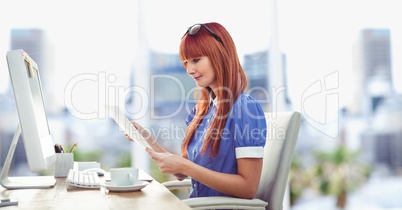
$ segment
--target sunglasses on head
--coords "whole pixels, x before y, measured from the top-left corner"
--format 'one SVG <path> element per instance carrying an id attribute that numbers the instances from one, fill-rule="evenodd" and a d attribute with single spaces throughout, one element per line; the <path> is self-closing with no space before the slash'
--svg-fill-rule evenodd
<path id="1" fill-rule="evenodd" d="M 183 39 L 186 34 L 188 34 L 192 36 L 197 34 L 201 29 L 203 27 L 208 31 L 210 35 L 211 35 L 218 41 L 223 45 L 223 42 L 221 38 L 210 29 L 210 28 L 203 24 L 196 24 L 192 26 L 191 26 L 182 37 L 181 39 Z"/>

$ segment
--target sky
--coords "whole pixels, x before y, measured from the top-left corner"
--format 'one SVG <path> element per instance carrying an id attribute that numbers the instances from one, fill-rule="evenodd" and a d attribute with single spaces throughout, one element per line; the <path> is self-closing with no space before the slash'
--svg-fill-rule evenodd
<path id="1" fill-rule="evenodd" d="M 26 0 L 14 1 L 9 0 L 0 2 L 0 50 L 0 77 L 0 93 L 8 87 L 8 75 L 5 55 L 9 45 L 10 28 L 41 28 L 47 31 L 49 40 L 54 44 L 56 55 L 55 93 L 59 102 L 63 103 L 65 86 L 78 75 L 106 73 L 116 75 L 116 84 L 127 84 L 127 73 L 133 65 L 134 50 L 136 43 L 138 14 L 137 1 L 80 1 L 76 0 L 59 2 L 46 0 L 30 1 Z M 397 0 L 306 0 L 302 1 L 292 0 L 280 0 L 278 4 L 278 32 L 280 49 L 287 55 L 288 89 L 296 107 L 300 107 L 302 95 L 315 82 L 323 80 L 334 72 L 338 72 L 339 94 L 341 106 L 353 100 L 350 86 L 355 80 L 352 67 L 353 57 L 353 45 L 361 28 L 390 28 L 391 32 L 394 78 L 400 78 L 402 74 L 402 66 L 397 58 L 401 56 L 402 40 L 402 26 L 396 22 L 402 19 Z M 144 33 L 150 49 L 160 52 L 177 53 L 180 39 L 188 27 L 195 23 L 215 21 L 224 25 L 231 34 L 241 57 L 245 54 L 266 50 L 269 46 L 271 23 L 271 2 L 266 0 L 235 1 L 227 0 L 216 1 L 212 0 L 199 1 L 173 0 L 149 0 L 141 2 L 142 19 L 145 23 Z M 90 95 L 95 89 L 79 87 L 78 91 L 85 96 L 80 99 L 81 104 L 88 103 L 89 98 L 84 95 Z M 396 87 L 401 92 L 400 85 Z"/>

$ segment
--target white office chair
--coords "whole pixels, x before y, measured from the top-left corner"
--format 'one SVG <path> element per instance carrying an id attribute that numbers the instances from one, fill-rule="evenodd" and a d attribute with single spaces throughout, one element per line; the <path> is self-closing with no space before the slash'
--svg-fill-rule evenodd
<path id="1" fill-rule="evenodd" d="M 258 190 L 254 199 L 245 199 L 219 196 L 215 197 L 204 197 L 183 199 L 185 203 L 194 209 L 251 209 L 282 210 L 284 197 L 291 163 L 299 131 L 301 115 L 299 112 L 281 112 L 277 113 L 265 113 L 268 130 L 267 135 L 267 139 L 264 151 L 263 167 Z M 189 179 L 182 181 L 169 181 L 162 184 L 171 190 L 186 187 L 191 187 L 191 183 Z"/>

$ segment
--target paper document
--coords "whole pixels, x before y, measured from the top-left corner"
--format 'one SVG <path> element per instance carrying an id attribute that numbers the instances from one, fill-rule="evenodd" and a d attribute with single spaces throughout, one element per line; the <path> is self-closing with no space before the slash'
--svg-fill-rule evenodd
<path id="1" fill-rule="evenodd" d="M 153 150 L 152 148 L 144 138 L 125 115 L 118 106 L 109 105 L 105 105 L 106 110 L 110 117 L 112 117 L 119 126 L 133 141 L 145 148 L 148 148 Z"/>

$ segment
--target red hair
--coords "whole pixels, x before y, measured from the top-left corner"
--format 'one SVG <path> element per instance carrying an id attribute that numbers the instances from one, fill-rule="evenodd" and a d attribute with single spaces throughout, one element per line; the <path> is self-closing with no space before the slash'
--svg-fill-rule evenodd
<path id="1" fill-rule="evenodd" d="M 215 93 L 218 100 L 214 119 L 205 133 L 205 137 L 201 151 L 204 155 L 210 146 L 211 149 L 209 155 L 217 155 L 221 139 L 221 135 L 224 128 L 231 109 L 234 103 L 239 96 L 247 88 L 247 80 L 240 63 L 234 42 L 227 30 L 221 24 L 212 22 L 204 24 L 222 39 L 223 44 L 217 41 L 203 26 L 197 34 L 193 35 L 186 34 L 183 38 L 180 45 L 179 55 L 182 61 L 203 56 L 208 56 L 214 71 L 219 89 L 213 91 L 208 87 L 199 88 L 195 95 L 197 99 L 195 116 L 188 126 L 182 145 L 181 152 L 183 157 L 189 158 L 187 151 L 190 143 L 193 138 L 198 126 L 204 118 L 210 106 L 210 95 Z"/>

